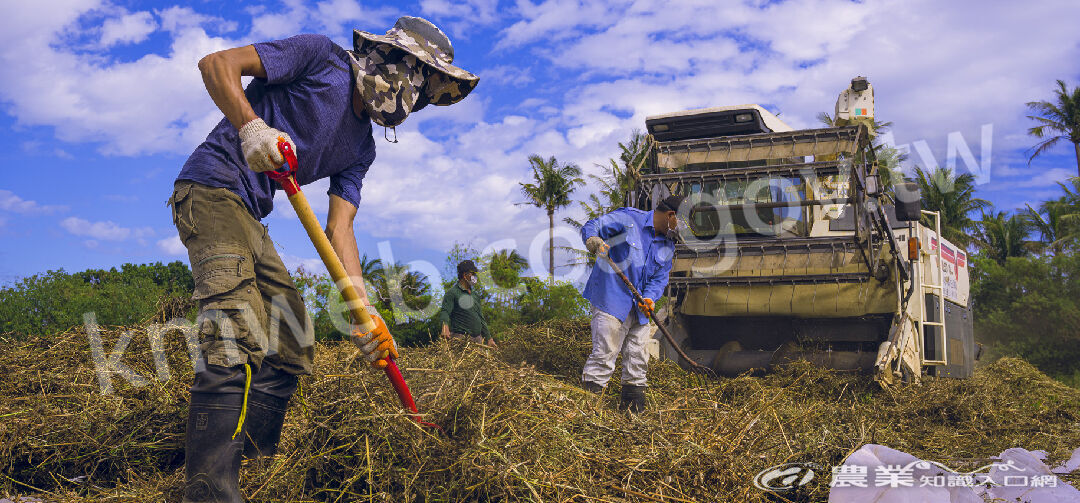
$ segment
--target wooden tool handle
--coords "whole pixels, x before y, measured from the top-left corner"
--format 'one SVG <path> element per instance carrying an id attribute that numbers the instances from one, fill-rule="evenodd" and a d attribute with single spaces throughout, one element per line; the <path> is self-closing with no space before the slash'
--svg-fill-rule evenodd
<path id="1" fill-rule="evenodd" d="M 302 192 L 297 192 L 289 196 L 289 200 L 330 275 L 343 297 L 355 323 L 359 325 L 359 329 L 366 332 L 375 329 L 375 324 L 367 311 L 366 306 L 348 275 L 340 259 L 336 253 Z"/>
<path id="2" fill-rule="evenodd" d="M 649 315 L 650 319 L 656 324 L 659 330 L 671 346 L 684 361 L 693 368 L 715 377 L 715 372 L 711 369 L 698 363 L 690 357 L 682 350 L 662 323 L 657 319 L 655 311 L 651 311 Z M 644 302 L 642 295 L 625 274 L 608 254 L 604 253 L 602 255 L 627 287 L 637 303 L 643 304 Z"/>

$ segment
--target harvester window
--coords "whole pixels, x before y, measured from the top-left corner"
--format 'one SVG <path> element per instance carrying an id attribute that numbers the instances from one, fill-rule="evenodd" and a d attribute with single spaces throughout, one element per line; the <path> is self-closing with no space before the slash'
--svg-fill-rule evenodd
<path id="1" fill-rule="evenodd" d="M 808 235 L 808 209 L 800 204 L 806 199 L 806 184 L 801 177 L 762 177 L 754 178 L 690 184 L 689 188 L 690 194 L 700 194 L 702 202 L 695 206 L 690 219 L 691 228 L 697 238 L 710 239 L 720 234 L 741 237 L 763 236 L 774 237 L 804 237 Z"/>

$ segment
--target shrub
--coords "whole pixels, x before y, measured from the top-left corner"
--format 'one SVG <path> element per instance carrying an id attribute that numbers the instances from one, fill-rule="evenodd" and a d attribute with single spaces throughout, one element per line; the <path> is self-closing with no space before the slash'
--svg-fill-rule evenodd
<path id="1" fill-rule="evenodd" d="M 192 275 L 186 264 L 175 261 L 168 264 L 124 264 L 118 269 L 93 269 L 71 274 L 61 269 L 27 277 L 9 287 L 0 289 L 0 333 L 12 333 L 24 336 L 54 333 L 82 323 L 84 313 L 94 313 L 100 325 L 132 325 L 152 318 L 163 303 L 167 303 L 185 305 L 184 299 L 190 298 L 194 285 Z"/>

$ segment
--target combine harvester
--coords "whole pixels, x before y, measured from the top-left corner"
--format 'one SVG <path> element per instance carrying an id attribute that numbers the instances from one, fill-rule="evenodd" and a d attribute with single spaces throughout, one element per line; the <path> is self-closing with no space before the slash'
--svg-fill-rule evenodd
<path id="1" fill-rule="evenodd" d="M 759 105 L 701 109 L 649 117 L 645 123 L 653 141 L 648 163 L 630 197 L 632 206 L 651 209 L 657 201 L 673 193 L 690 197 L 679 217 L 690 227 L 677 247 L 668 293 L 672 301 L 660 315 L 674 340 L 692 359 L 724 376 L 766 371 L 777 365 L 801 359 L 834 369 L 869 372 L 883 385 L 918 381 L 923 374 L 962 378 L 971 376 L 977 355 L 969 303 L 968 258 L 964 250 L 941 238 L 939 214 L 922 210 L 917 183 L 898 183 L 891 192 L 884 190 L 873 144 L 873 87 L 860 76 L 838 98 L 835 113 L 837 128 L 794 130 Z M 676 351 L 662 338 L 659 351 L 664 357 L 679 359 Z"/>

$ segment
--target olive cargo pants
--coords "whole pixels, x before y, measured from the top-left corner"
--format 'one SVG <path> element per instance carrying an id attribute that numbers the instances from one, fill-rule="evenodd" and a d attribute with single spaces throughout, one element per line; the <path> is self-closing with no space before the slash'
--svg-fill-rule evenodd
<path id="1" fill-rule="evenodd" d="M 193 299 L 199 303 L 198 340 L 202 359 L 209 364 L 227 367 L 249 364 L 258 369 L 264 363 L 294 375 L 310 374 L 314 352 L 313 326 L 304 304 L 265 227 L 252 216 L 239 196 L 228 189 L 211 187 L 188 181 L 177 181 L 169 203 L 174 223 L 188 252 L 195 285 Z"/>

